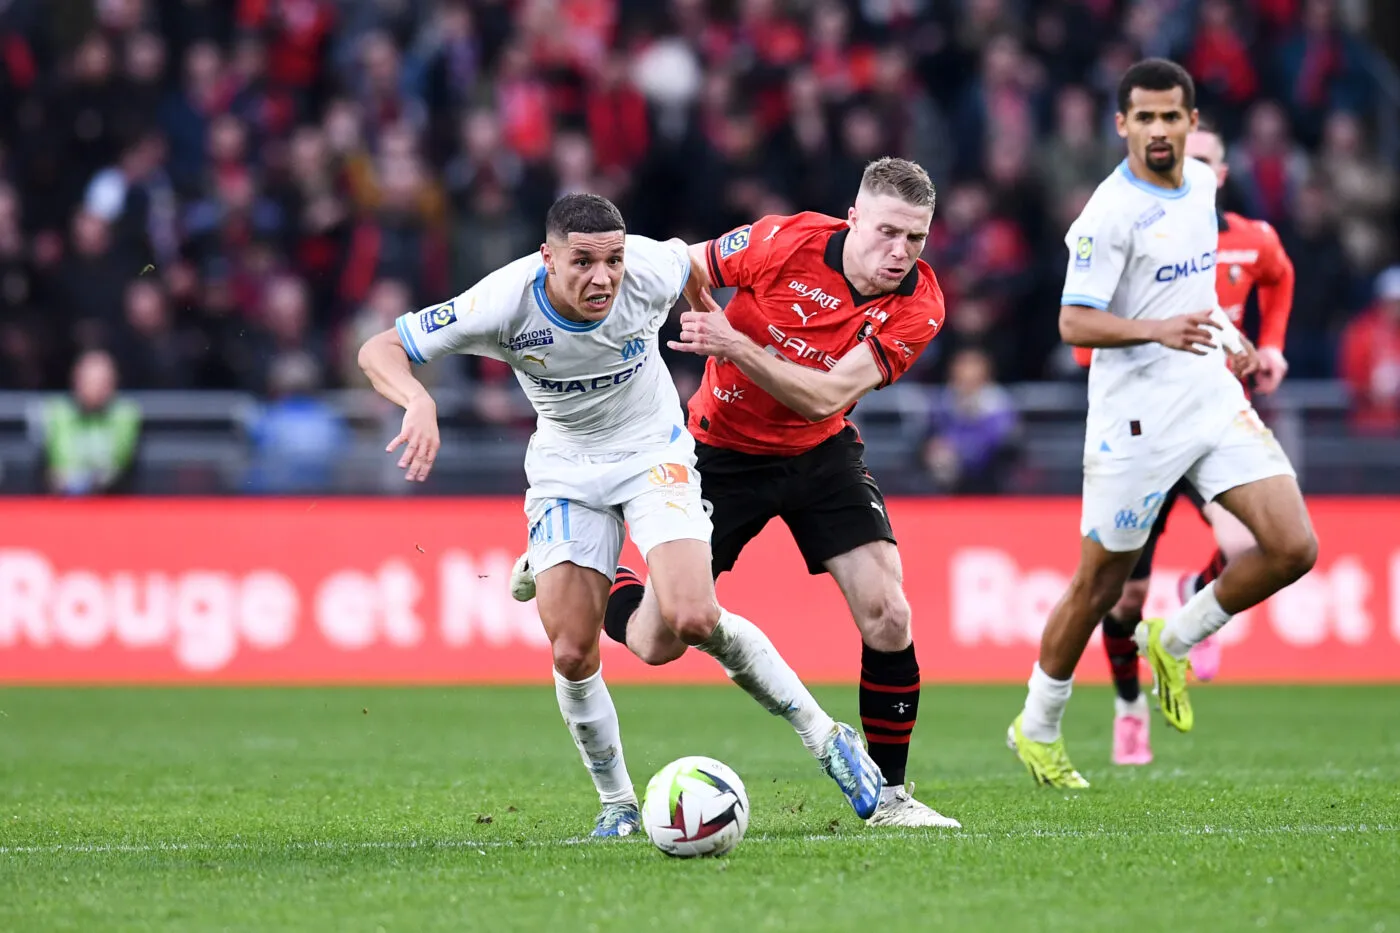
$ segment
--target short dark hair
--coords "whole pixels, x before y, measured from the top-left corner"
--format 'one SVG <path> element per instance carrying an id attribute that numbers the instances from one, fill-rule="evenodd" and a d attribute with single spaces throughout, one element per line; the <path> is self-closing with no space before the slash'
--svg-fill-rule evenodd
<path id="1" fill-rule="evenodd" d="M 1188 112 L 1194 109 L 1196 96 L 1194 82 L 1190 75 L 1181 65 L 1167 59 L 1153 58 L 1137 62 L 1124 73 L 1118 88 L 1118 112 L 1127 115 L 1130 106 L 1131 93 L 1135 88 L 1151 91 L 1168 91 L 1179 86 L 1182 90 L 1184 105 Z"/>
<path id="2" fill-rule="evenodd" d="M 868 163 L 863 173 L 860 189 L 872 195 L 891 195 L 913 206 L 934 208 L 936 199 L 936 189 L 927 172 L 917 163 L 902 158 L 884 157 Z"/>
<path id="3" fill-rule="evenodd" d="M 562 196 L 553 203 L 546 216 L 546 236 L 564 239 L 571 233 L 595 234 L 626 230 L 625 222 L 619 209 L 609 199 L 595 194 L 577 193 Z"/>

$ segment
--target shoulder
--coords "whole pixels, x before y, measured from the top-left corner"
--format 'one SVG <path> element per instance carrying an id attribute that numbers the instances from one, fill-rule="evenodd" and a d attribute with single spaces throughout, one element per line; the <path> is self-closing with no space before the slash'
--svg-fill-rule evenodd
<path id="1" fill-rule="evenodd" d="M 689 274 L 690 260 L 686 244 L 678 239 L 659 241 L 645 236 L 629 234 L 625 241 L 626 275 L 641 283 L 644 288 L 657 291 L 671 297 L 677 288 L 677 281 L 685 278 Z"/>
<path id="2" fill-rule="evenodd" d="M 1187 158 L 1184 163 L 1183 170 L 1184 178 L 1190 183 L 1193 193 L 1199 190 L 1214 199 L 1217 183 L 1217 179 L 1214 169 L 1194 158 Z"/>
<path id="3" fill-rule="evenodd" d="M 1072 226 L 1072 231 L 1086 230 L 1107 233 L 1126 229 L 1130 218 L 1144 207 L 1143 201 L 1145 196 L 1121 176 L 1116 168 L 1097 188 Z"/>

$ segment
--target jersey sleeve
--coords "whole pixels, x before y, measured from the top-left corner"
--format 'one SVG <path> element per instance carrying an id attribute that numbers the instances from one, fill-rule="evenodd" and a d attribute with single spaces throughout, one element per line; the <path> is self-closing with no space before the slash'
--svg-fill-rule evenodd
<path id="1" fill-rule="evenodd" d="M 653 307 L 668 313 L 682 294 L 692 270 L 687 246 L 683 241 L 675 239 L 662 242 L 640 235 L 627 235 L 626 240 L 626 261 L 629 274 L 636 276 L 646 294 L 654 299 Z"/>
<path id="2" fill-rule="evenodd" d="M 1096 197 L 1070 228 L 1065 240 L 1070 256 L 1060 304 L 1108 309 L 1127 262 L 1130 245 L 1130 229 L 1115 212 L 1105 211 Z"/>
<path id="3" fill-rule="evenodd" d="M 500 345 L 510 314 L 519 307 L 518 290 L 511 290 L 505 278 L 513 271 L 508 267 L 489 275 L 471 288 L 445 303 L 401 315 L 394 324 L 400 342 L 413 363 L 422 364 L 450 354 L 460 354 L 501 358 Z"/>
<path id="4" fill-rule="evenodd" d="M 711 283 L 717 288 L 751 286 L 761 278 L 783 240 L 782 233 L 785 226 L 795 234 L 796 218 L 768 215 L 751 224 L 739 227 L 705 244 L 707 270 Z"/>
<path id="5" fill-rule="evenodd" d="M 1277 232 L 1265 222 L 1257 221 L 1266 238 L 1260 252 L 1260 266 L 1257 282 L 1260 317 L 1260 346 L 1283 350 L 1293 300 L 1295 281 L 1294 266 L 1284 250 Z"/>
<path id="6" fill-rule="evenodd" d="M 879 388 L 887 387 L 905 374 L 941 329 L 944 321 L 945 311 L 943 295 L 930 270 L 926 266 L 919 271 L 930 278 L 932 289 L 926 296 L 915 300 L 896 317 L 892 317 L 886 326 L 866 338 L 865 342 L 869 347 L 882 376 Z"/>

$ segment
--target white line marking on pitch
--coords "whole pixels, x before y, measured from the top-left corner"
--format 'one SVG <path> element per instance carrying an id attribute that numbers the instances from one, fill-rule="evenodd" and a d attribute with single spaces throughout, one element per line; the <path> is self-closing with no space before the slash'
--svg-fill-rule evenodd
<path id="1" fill-rule="evenodd" d="M 1083 839 L 1214 836 L 1233 837 L 1394 834 L 1400 831 L 1400 826 L 1357 824 L 1353 825 L 1309 825 L 1235 829 L 1227 827 L 1184 827 L 1166 830 L 1065 830 L 1031 829 L 997 833 L 933 830 L 927 832 L 824 834 L 793 836 L 762 834 L 745 839 L 746 845 L 779 845 L 787 843 L 876 842 L 885 839 L 972 840 Z M 163 842 L 132 844 L 57 844 L 37 846 L 0 846 L 0 855 L 107 854 L 142 854 L 196 852 L 359 851 L 386 850 L 392 851 L 539 848 L 586 843 L 587 839 L 548 841 L 527 841 L 451 839 L 447 840 L 314 841 L 260 844 L 248 842 Z"/>

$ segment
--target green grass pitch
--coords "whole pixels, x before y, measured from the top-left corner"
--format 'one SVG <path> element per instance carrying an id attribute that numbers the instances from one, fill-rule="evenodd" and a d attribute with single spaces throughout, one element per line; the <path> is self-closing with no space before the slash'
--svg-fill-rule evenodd
<path id="1" fill-rule="evenodd" d="M 639 790 L 661 764 L 685 754 L 710 754 L 731 764 L 748 783 L 753 816 L 748 839 L 726 860 L 676 861 L 660 855 L 644 839 L 575 843 L 590 827 L 597 803 L 548 688 L 311 689 L 0 689 L 0 930 L 457 930 L 958 931 L 1325 930 L 1400 933 L 1400 688 L 1247 688 L 1224 685 L 1196 690 L 1197 732 L 1183 737 L 1154 721 L 1155 765 L 1119 770 L 1107 765 L 1111 699 L 1102 687 L 1077 690 L 1066 725 L 1071 754 L 1094 787 L 1069 794 L 1035 787 L 1004 744 L 1004 731 L 1024 696 L 1022 687 L 926 688 L 910 767 L 921 796 L 964 822 L 963 832 L 874 831 L 860 825 L 790 732 L 732 687 L 616 688 L 629 766 Z M 831 687 L 818 695 L 839 716 L 854 718 L 855 689 Z"/>

